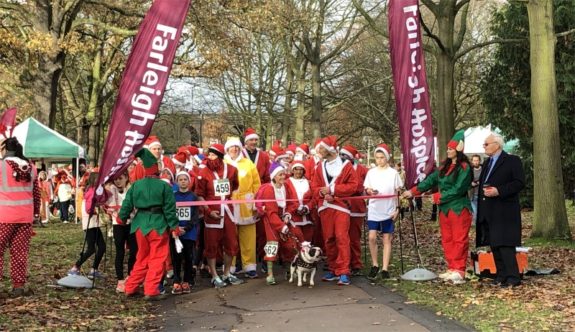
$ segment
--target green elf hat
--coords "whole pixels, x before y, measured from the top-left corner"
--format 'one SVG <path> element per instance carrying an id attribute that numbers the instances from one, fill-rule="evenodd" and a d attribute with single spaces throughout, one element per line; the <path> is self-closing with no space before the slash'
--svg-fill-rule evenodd
<path id="1" fill-rule="evenodd" d="M 143 166 L 145 169 L 145 174 L 148 175 L 155 175 L 159 174 L 158 160 L 157 159 L 147 148 L 144 148 L 137 152 L 135 156 L 139 158 L 142 162 Z"/>
<path id="2" fill-rule="evenodd" d="M 448 143 L 446 147 L 451 148 L 457 151 L 463 151 L 464 147 L 464 138 L 465 140 L 464 134 L 465 130 L 461 130 L 457 131 Z"/>

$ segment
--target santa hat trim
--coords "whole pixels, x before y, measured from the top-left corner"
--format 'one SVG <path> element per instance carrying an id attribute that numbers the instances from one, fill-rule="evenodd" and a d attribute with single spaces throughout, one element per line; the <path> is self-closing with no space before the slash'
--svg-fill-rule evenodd
<path id="1" fill-rule="evenodd" d="M 380 152 L 384 153 L 385 156 L 388 161 L 390 160 L 390 156 L 388 151 L 385 148 L 381 147 L 376 147 L 375 151 L 374 149 L 374 154 L 378 152 Z"/>
<path id="2" fill-rule="evenodd" d="M 274 179 L 277 174 L 282 171 L 286 172 L 285 171 L 285 168 L 282 166 L 280 165 L 278 166 L 274 169 L 273 170 L 270 174 L 270 178 L 273 179 Z"/>
<path id="3" fill-rule="evenodd" d="M 353 159 L 356 157 L 349 151 L 344 148 L 340 149 L 340 154 L 342 154 L 342 153 L 348 156 Z"/>
<path id="4" fill-rule="evenodd" d="M 322 146 L 331 153 L 335 153 L 337 152 L 336 148 L 332 147 L 327 144 L 323 141 L 323 140 L 319 142 L 318 146 Z"/>

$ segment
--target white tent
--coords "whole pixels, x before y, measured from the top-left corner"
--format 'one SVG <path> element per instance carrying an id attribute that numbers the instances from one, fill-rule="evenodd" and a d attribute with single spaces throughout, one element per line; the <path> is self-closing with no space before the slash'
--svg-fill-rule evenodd
<path id="1" fill-rule="evenodd" d="M 479 154 L 481 155 L 485 153 L 483 146 L 486 137 L 491 134 L 492 131 L 499 133 L 501 132 L 498 128 L 492 129 L 491 123 L 484 127 L 483 126 L 471 127 L 465 130 L 465 141 L 464 154 Z M 508 152 L 512 153 L 517 144 L 519 140 L 516 139 L 505 142 L 503 149 Z"/>

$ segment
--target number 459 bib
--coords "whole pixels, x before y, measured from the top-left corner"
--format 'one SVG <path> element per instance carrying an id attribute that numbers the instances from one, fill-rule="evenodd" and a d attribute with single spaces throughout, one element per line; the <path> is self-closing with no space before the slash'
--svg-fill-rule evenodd
<path id="1" fill-rule="evenodd" d="M 226 196 L 231 194 L 231 190 L 230 183 L 229 179 L 225 178 L 223 179 L 219 179 L 213 180 L 214 190 L 216 196 Z"/>

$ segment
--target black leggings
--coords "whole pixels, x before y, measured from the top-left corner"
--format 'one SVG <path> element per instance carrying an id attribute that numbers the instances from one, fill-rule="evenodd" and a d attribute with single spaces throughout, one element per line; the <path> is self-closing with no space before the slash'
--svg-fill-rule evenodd
<path id="1" fill-rule="evenodd" d="M 86 241 L 87 249 L 81 255 L 80 259 L 76 262 L 75 266 L 80 268 L 83 263 L 95 253 L 96 253 L 93 266 L 94 269 L 97 270 L 104 255 L 106 251 L 106 246 L 103 235 L 100 228 L 89 228 L 86 232 Z"/>
<path id="2" fill-rule="evenodd" d="M 194 264 L 194 258 L 196 255 L 196 241 L 190 240 L 180 239 L 183 245 L 181 253 L 176 252 L 175 244 L 175 240 L 172 238 L 170 238 L 170 249 L 173 268 L 174 275 L 173 279 L 174 283 L 181 283 L 182 279 L 181 280 L 182 259 L 183 261 L 183 268 L 184 272 L 183 277 L 183 282 L 189 283 L 193 286 L 195 279 L 195 272 L 193 268 Z"/>
<path id="3" fill-rule="evenodd" d="M 128 263 L 128 267 L 127 274 L 129 275 L 133 267 L 136 260 L 136 256 L 138 248 L 135 234 L 130 234 L 131 225 L 113 225 L 113 235 L 115 246 L 116 251 L 115 262 L 115 268 L 116 276 L 117 280 L 124 280 L 124 264 L 125 250 L 127 245 L 129 250 Z"/>

